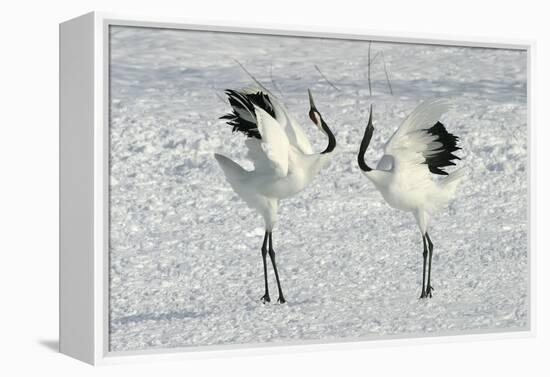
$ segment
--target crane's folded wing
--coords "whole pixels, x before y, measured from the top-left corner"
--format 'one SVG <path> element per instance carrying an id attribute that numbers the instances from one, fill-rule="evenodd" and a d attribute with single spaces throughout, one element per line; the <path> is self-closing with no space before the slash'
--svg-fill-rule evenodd
<path id="1" fill-rule="evenodd" d="M 460 149 L 457 145 L 458 137 L 449 133 L 439 121 L 441 117 L 450 107 L 449 103 L 444 99 L 434 99 L 423 102 L 407 117 L 385 146 L 385 155 L 393 156 L 393 169 L 399 169 L 403 168 L 410 169 L 415 165 L 427 164 L 430 171 L 435 174 L 448 175 L 441 168 L 447 166 L 456 165 L 451 161 L 459 158 L 452 153 Z"/>
<path id="2" fill-rule="evenodd" d="M 270 102 L 273 108 L 274 116 L 280 126 L 286 133 L 289 143 L 299 149 L 303 154 L 313 154 L 313 149 L 310 142 L 305 133 L 293 115 L 289 112 L 284 104 L 271 92 L 264 88 L 255 87 L 251 87 L 240 90 L 240 92 L 246 95 L 250 95 L 258 93 L 263 93 L 268 96 Z"/>
<path id="3" fill-rule="evenodd" d="M 271 166 L 274 170 L 276 174 L 282 177 L 287 175 L 288 171 L 289 141 L 285 133 L 277 121 L 264 110 L 254 105 L 257 121 L 258 129 L 261 135 L 261 147 Z"/>

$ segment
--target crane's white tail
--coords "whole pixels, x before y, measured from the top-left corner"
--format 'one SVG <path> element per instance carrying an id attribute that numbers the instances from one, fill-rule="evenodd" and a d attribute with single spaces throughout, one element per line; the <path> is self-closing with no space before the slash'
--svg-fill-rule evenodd
<path id="1" fill-rule="evenodd" d="M 460 168 L 450 173 L 446 178 L 439 181 L 438 184 L 438 188 L 431 199 L 431 205 L 428 211 L 433 214 L 441 210 L 448 205 L 448 204 L 455 196 L 457 188 L 459 184 L 465 176 L 467 172 L 465 168 Z"/>
<path id="2" fill-rule="evenodd" d="M 232 185 L 235 190 L 235 185 L 245 177 L 248 172 L 238 164 L 230 159 L 222 155 L 215 153 L 214 156 L 222 169 L 228 182 Z"/>

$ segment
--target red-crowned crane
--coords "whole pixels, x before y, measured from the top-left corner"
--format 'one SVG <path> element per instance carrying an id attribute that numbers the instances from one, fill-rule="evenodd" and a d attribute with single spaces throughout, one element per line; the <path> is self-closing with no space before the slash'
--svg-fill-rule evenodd
<path id="1" fill-rule="evenodd" d="M 452 161 L 461 159 L 452 153 L 460 149 L 457 145 L 458 138 L 448 132 L 440 121 L 440 117 L 450 108 L 448 102 L 442 98 L 423 102 L 407 117 L 386 144 L 383 156 L 374 170 L 365 163 L 364 156 L 373 134 L 374 128 L 372 122 L 372 105 L 371 105 L 368 123 L 358 152 L 358 163 L 361 170 L 380 192 L 385 200 L 390 206 L 413 214 L 421 231 L 423 243 L 423 265 L 421 298 L 432 298 L 431 272 L 433 244 L 428 233 L 429 220 L 440 210 L 446 206 L 454 196 L 457 186 L 465 174 L 463 167 L 449 174 L 442 169 L 456 164 Z M 432 174 L 445 175 L 446 179 L 432 180 Z M 428 263 L 427 278 L 426 277 L 426 267 Z"/>
<path id="2" fill-rule="evenodd" d="M 254 170 L 248 171 L 232 160 L 219 154 L 214 155 L 233 190 L 252 208 L 262 216 L 265 222 L 265 233 L 261 249 L 265 283 L 265 293 L 260 300 L 264 303 L 270 302 L 267 273 L 266 255 L 269 254 L 278 286 L 278 303 L 286 303 L 282 290 L 273 247 L 272 234 L 277 218 L 278 208 L 281 200 L 297 194 L 307 186 L 331 158 L 336 144 L 336 139 L 314 104 L 310 90 L 309 92 L 310 108 L 309 117 L 326 136 L 329 140 L 326 149 L 320 153 L 314 153 L 311 144 L 295 119 L 275 96 L 264 89 L 255 88 L 242 90 L 225 90 L 233 112 L 222 117 L 233 127 L 233 131 L 243 133 L 248 137 L 245 142 L 248 149 L 248 158 L 254 163 Z"/>

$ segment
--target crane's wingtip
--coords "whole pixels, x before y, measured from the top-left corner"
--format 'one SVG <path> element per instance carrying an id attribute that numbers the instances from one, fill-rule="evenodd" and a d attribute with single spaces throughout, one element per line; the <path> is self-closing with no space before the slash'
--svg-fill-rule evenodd
<path id="1" fill-rule="evenodd" d="M 450 98 L 444 97 L 433 97 L 435 98 L 430 98 L 425 101 L 421 104 L 427 107 L 432 106 L 440 106 L 445 108 L 445 110 L 449 110 L 453 107 L 453 103 Z"/>

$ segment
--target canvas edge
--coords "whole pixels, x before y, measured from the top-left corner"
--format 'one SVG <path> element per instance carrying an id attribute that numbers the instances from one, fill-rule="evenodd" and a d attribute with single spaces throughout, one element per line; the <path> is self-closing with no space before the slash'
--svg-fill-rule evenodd
<path id="1" fill-rule="evenodd" d="M 177 29 L 263 34 L 268 35 L 293 36 L 323 38 L 367 40 L 386 42 L 423 44 L 471 47 L 525 50 L 534 45 L 534 41 L 529 39 L 488 37 L 430 33 L 386 31 L 340 27 L 333 27 L 309 25 L 278 24 L 260 23 L 252 21 L 240 22 L 220 20 L 197 19 L 135 15 L 105 12 L 95 12 L 96 16 L 115 25 Z"/>
<path id="2" fill-rule="evenodd" d="M 59 25 L 59 188 L 59 348 L 60 352 L 88 363 L 94 364 L 94 311 L 95 303 L 93 299 L 95 276 L 93 260 L 95 254 L 93 249 L 95 236 L 93 232 L 94 214 L 94 173 L 93 168 L 94 148 L 94 88 L 94 55 L 93 14 L 89 13 Z"/>
<path id="3" fill-rule="evenodd" d="M 299 350 L 303 352 L 328 350 L 365 348 L 375 346 L 389 346 L 518 338 L 535 337 L 536 283 L 535 262 L 536 256 L 535 233 L 535 208 L 536 194 L 534 185 L 535 173 L 534 149 L 535 132 L 532 124 L 533 104 L 533 76 L 535 40 L 520 40 L 451 36 L 447 35 L 382 32 L 353 29 L 280 25 L 259 25 L 251 23 L 239 23 L 187 20 L 168 18 L 136 16 L 101 12 L 92 12 L 94 20 L 94 73 L 94 112 L 95 116 L 94 133 L 94 232 L 94 351 L 93 364 L 111 364 L 168 360 L 198 359 L 216 357 L 272 354 L 277 353 L 284 354 Z M 529 203 L 528 207 L 529 229 L 529 319 L 527 327 L 495 332 L 484 332 L 465 334 L 416 334 L 404 337 L 378 337 L 374 339 L 344 339 L 333 342 L 318 341 L 314 342 L 297 342 L 273 344 L 256 344 L 182 348 L 109 353 L 108 336 L 108 162 L 108 60 L 108 28 L 112 25 L 248 33 L 311 37 L 388 41 L 400 43 L 421 43 L 425 44 L 526 50 L 528 57 L 528 181 Z"/>
<path id="4" fill-rule="evenodd" d="M 528 297 L 529 318 L 528 325 L 529 336 L 535 337 L 537 333 L 537 312 L 538 308 L 537 301 L 537 260 L 538 256 L 537 237 L 537 185 L 536 176 L 537 162 L 535 156 L 537 155 L 536 142 L 537 132 L 534 122 L 534 117 L 536 106 L 535 90 L 536 62 L 535 58 L 537 50 L 536 41 L 532 40 L 526 48 L 527 54 L 527 109 L 528 167 L 527 171 L 528 191 L 528 270 L 529 274 Z"/>

